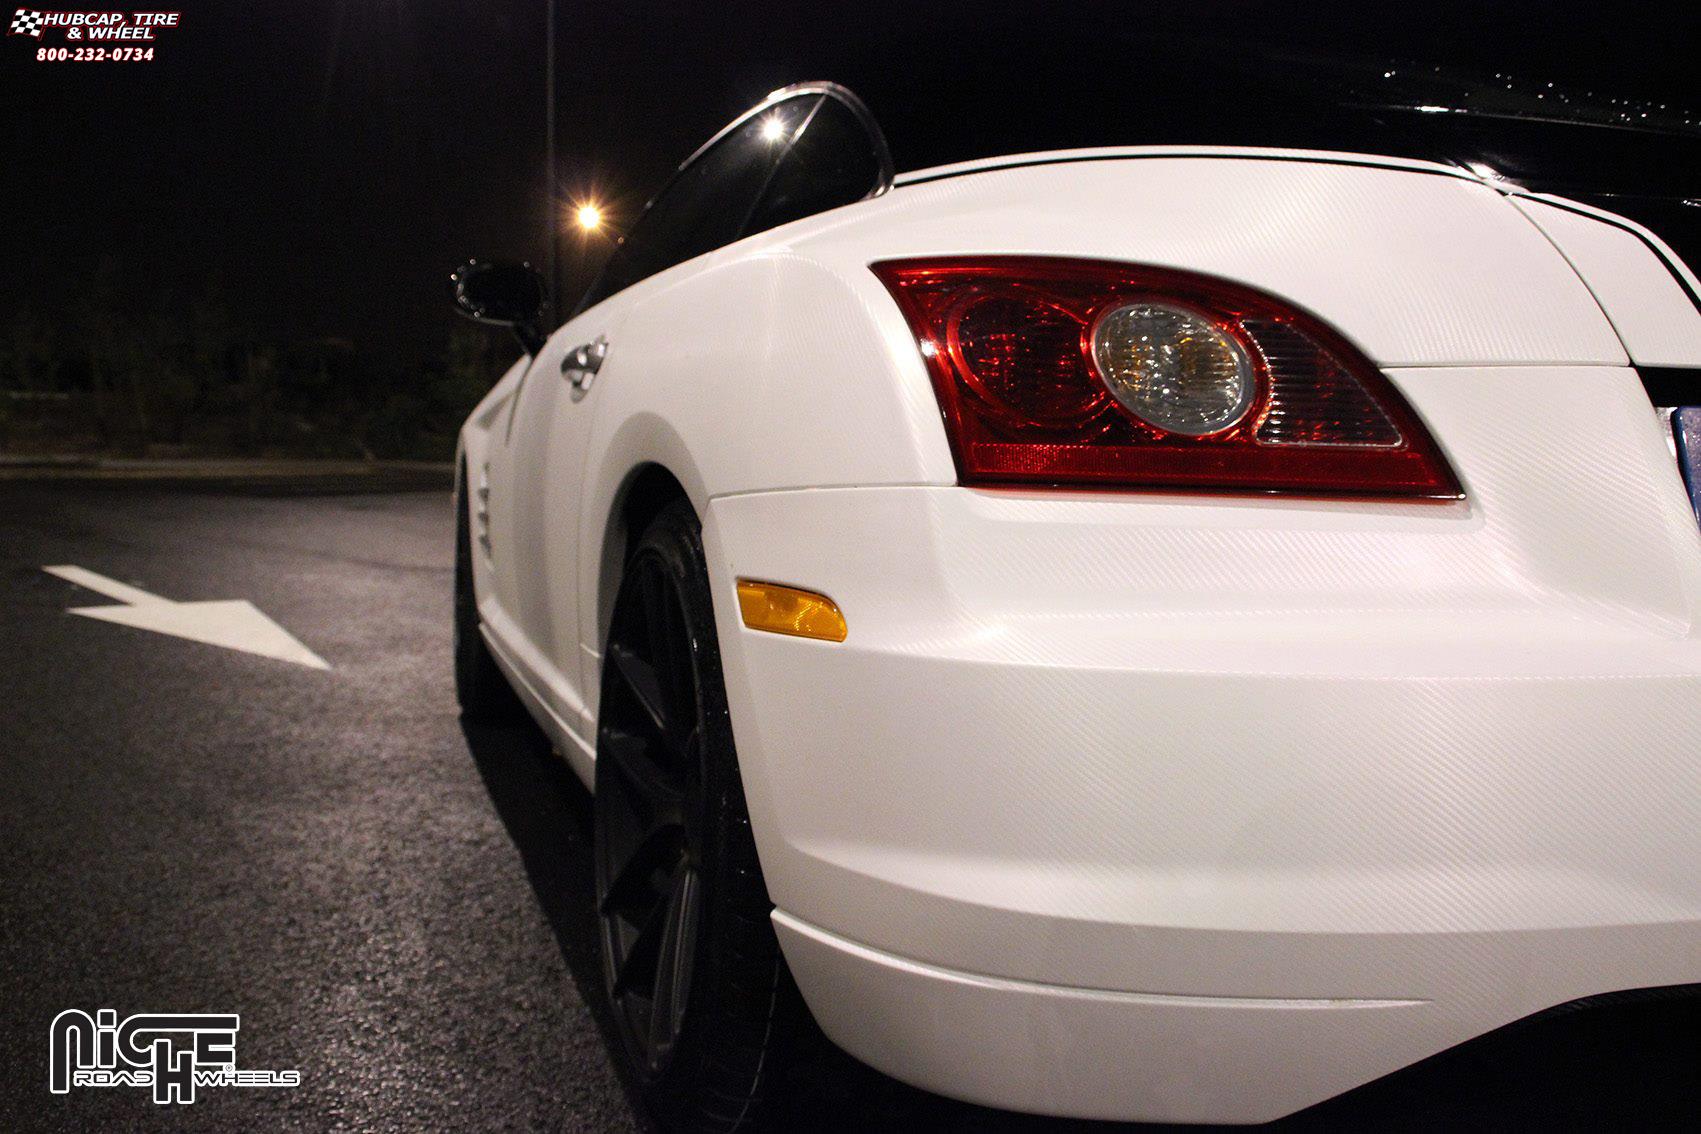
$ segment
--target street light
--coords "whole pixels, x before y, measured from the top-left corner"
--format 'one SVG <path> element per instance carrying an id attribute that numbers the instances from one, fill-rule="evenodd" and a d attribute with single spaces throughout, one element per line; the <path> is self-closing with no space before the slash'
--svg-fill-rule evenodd
<path id="1" fill-rule="evenodd" d="M 575 212 L 575 222 L 582 231 L 588 233 L 598 230 L 602 225 L 604 218 L 601 210 L 596 204 L 587 202 L 579 205 Z"/>

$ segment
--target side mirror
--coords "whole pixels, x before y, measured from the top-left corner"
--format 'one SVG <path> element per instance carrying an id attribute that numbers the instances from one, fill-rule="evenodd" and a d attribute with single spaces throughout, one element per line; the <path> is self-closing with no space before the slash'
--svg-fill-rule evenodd
<path id="1" fill-rule="evenodd" d="M 547 291 L 542 276 L 528 264 L 469 260 L 451 275 L 451 294 L 457 310 L 466 317 L 481 323 L 510 327 L 528 355 L 535 355 L 546 341 L 540 327 Z"/>

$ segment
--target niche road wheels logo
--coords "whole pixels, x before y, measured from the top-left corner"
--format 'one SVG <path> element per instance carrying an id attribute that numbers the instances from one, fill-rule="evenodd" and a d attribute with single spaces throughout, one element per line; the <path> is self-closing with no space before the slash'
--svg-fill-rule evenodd
<path id="1" fill-rule="evenodd" d="M 300 1085 L 299 1071 L 240 1070 L 236 1067 L 235 1040 L 241 1024 L 238 1014 L 135 1014 L 118 1023 L 115 1010 L 99 1009 L 94 1020 L 82 1010 L 68 1009 L 54 1018 L 50 1027 L 49 1091 L 66 1095 L 72 1087 L 150 1086 L 155 1104 L 195 1103 L 197 1089 L 220 1087 L 292 1087 Z"/>

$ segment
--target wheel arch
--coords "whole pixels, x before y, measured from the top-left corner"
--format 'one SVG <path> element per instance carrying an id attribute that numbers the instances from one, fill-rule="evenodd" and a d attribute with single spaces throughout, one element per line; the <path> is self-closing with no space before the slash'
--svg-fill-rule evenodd
<path id="1" fill-rule="evenodd" d="M 690 501 L 690 496 L 678 477 L 663 463 L 647 461 L 629 470 L 615 496 L 607 508 L 597 558 L 595 602 L 591 608 L 595 611 L 595 639 L 599 655 L 608 635 L 614 602 L 630 554 L 646 527 L 664 508 L 678 500 Z"/>
<path id="2" fill-rule="evenodd" d="M 629 416 L 610 436 L 597 469 L 588 471 L 581 520 L 580 609 L 594 615 L 581 632 L 599 659 L 606 642 L 614 601 L 632 545 L 655 515 L 674 500 L 686 499 L 700 518 L 706 514 L 708 495 L 694 461 L 678 433 L 659 415 L 646 412 Z"/>

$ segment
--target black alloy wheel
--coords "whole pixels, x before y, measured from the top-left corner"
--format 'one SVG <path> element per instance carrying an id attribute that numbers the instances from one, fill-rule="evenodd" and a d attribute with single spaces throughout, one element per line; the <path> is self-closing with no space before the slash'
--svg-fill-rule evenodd
<path id="1" fill-rule="evenodd" d="M 755 1125 L 803 1010 L 778 949 L 736 763 L 698 523 L 687 503 L 665 509 L 644 533 L 629 559 L 614 608 L 603 661 L 594 806 L 598 912 L 606 984 L 625 1065 L 647 1104 L 670 1130 L 730 1131 Z"/>
<path id="2" fill-rule="evenodd" d="M 597 797 L 600 908 L 612 995 L 635 1040 L 647 1071 L 661 1070 L 677 1040 L 690 990 L 692 961 L 701 924 L 702 796 L 702 710 L 688 648 L 678 592 L 659 557 L 646 554 L 632 564 L 635 600 L 618 613 L 605 658 L 611 676 L 599 739 L 599 765 L 613 775 L 599 778 Z"/>

